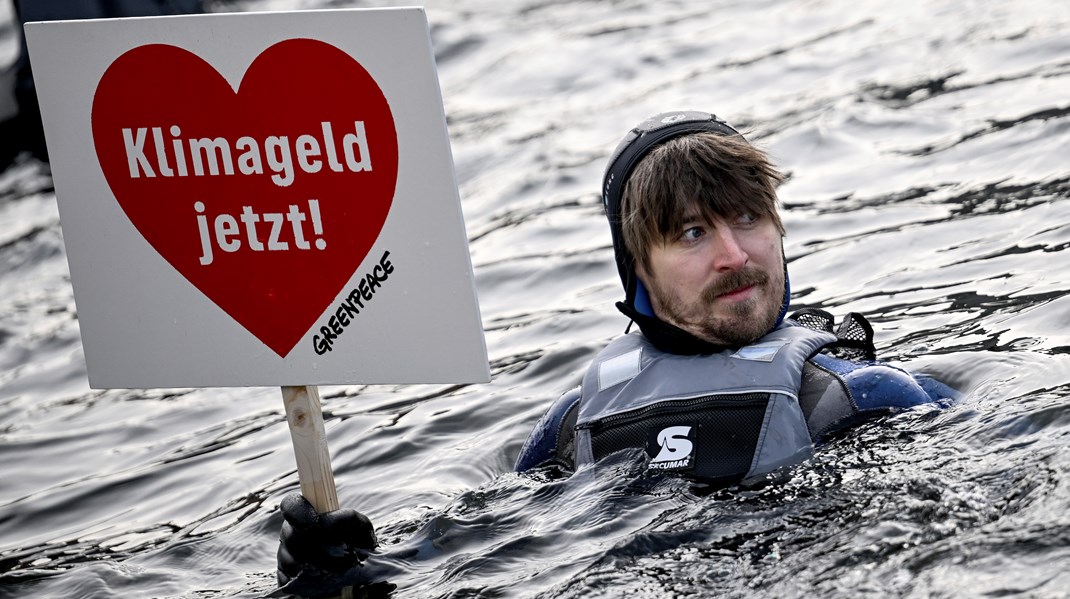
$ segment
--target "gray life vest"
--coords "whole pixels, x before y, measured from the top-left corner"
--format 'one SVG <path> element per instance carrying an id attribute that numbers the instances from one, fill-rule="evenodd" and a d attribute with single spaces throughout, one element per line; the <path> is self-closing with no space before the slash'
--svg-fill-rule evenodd
<path id="1" fill-rule="evenodd" d="M 838 338 L 834 334 L 788 323 L 747 346 L 708 355 L 678 355 L 660 351 L 640 334 L 628 334 L 617 339 L 600 352 L 584 376 L 575 432 L 575 466 L 591 463 L 617 451 L 632 448 L 644 449 L 649 457 L 649 469 L 675 472 L 710 481 L 734 482 L 773 471 L 779 467 L 800 462 L 812 455 L 813 444 L 798 396 L 806 360 Z"/>

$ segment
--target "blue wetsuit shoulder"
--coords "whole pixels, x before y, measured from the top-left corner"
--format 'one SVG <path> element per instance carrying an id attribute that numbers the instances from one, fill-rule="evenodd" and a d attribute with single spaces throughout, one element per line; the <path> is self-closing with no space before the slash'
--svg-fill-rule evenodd
<path id="1" fill-rule="evenodd" d="M 863 412 L 893 408 L 906 408 L 928 403 L 958 399 L 959 394 L 948 386 L 927 376 L 913 373 L 885 363 L 873 362 L 857 362 L 836 358 L 819 353 L 810 359 L 817 365 L 840 376 L 848 388 L 851 396 L 859 410 Z"/>
<path id="2" fill-rule="evenodd" d="M 564 422 L 569 412 L 580 400 L 580 388 L 576 387 L 566 392 L 552 404 L 535 426 L 522 448 L 516 462 L 515 472 L 524 472 L 553 461 L 563 459 L 558 454 L 560 439 Z"/>

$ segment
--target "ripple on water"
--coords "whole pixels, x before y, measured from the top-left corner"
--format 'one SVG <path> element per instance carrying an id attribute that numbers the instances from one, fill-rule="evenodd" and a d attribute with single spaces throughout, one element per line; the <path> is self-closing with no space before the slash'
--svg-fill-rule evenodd
<path id="1" fill-rule="evenodd" d="M 1070 111 L 1065 92 L 1070 70 L 1070 5 L 1047 0 L 987 1 L 903 0 L 893 6 L 850 1 L 642 2 L 435 0 L 427 3 L 494 379 L 487 385 L 346 386 L 322 391 L 340 498 L 373 517 L 386 550 L 415 550 L 394 575 L 404 597 L 873 597 L 1060 596 L 1070 584 L 1068 459 L 1070 372 L 1065 254 L 1070 247 Z M 699 493 L 679 481 L 647 479 L 629 455 L 569 478 L 549 470 L 525 477 L 508 473 L 527 431 L 556 396 L 576 383 L 593 354 L 627 325 L 611 306 L 621 295 L 597 191 L 604 161 L 627 127 L 650 114 L 677 107 L 713 110 L 748 132 L 791 175 L 782 188 L 794 308 L 863 312 L 875 325 L 880 356 L 954 384 L 965 398 L 944 410 L 925 408 L 881 418 L 831 440 L 808 462 L 760 486 Z M 272 591 L 281 498 L 298 487 L 278 389 L 90 391 L 48 167 L 25 158 L 0 174 L 0 511 L 0 597 L 260 597 Z M 293 2 L 246 0 L 224 3 L 235 10 L 293 8 Z M 352 5 L 313 0 L 301 7 Z"/>

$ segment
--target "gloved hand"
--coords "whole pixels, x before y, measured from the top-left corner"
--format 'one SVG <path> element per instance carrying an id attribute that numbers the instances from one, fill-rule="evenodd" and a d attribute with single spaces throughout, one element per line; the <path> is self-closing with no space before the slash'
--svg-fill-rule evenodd
<path id="1" fill-rule="evenodd" d="M 277 577 L 280 586 L 285 585 L 300 574 L 303 580 L 336 579 L 359 565 L 377 545 L 373 525 L 367 517 L 355 510 L 346 508 L 318 515 L 311 504 L 300 494 L 294 493 L 285 497 L 280 505 L 285 521 L 282 527 L 277 557 L 278 561 Z"/>

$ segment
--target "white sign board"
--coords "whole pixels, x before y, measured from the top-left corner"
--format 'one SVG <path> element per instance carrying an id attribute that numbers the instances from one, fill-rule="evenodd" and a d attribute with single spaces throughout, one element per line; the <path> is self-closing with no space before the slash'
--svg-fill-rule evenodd
<path id="1" fill-rule="evenodd" d="M 421 8 L 206 15 L 26 24 L 26 33 L 39 96 L 91 387 L 260 386 L 367 383 L 476 382 L 489 380 L 485 345 L 427 22 Z"/>

